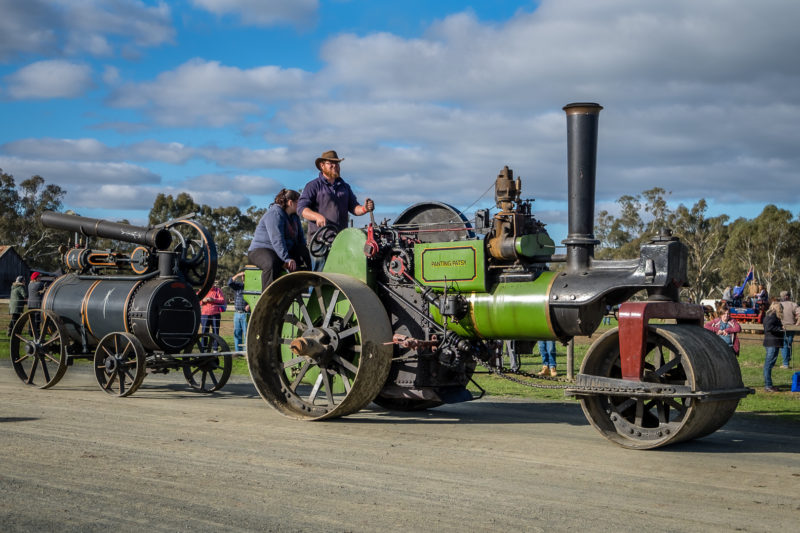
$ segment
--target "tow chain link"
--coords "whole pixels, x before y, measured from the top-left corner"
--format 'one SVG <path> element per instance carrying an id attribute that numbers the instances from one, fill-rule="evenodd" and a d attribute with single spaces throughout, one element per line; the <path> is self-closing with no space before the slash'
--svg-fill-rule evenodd
<path id="1" fill-rule="evenodd" d="M 576 382 L 566 378 L 545 376 L 541 376 L 520 370 L 515 371 L 509 368 L 501 366 L 499 368 L 489 365 L 484 361 L 473 355 L 473 359 L 481 366 L 490 372 L 502 378 L 528 387 L 546 389 L 565 389 Z M 559 382 L 564 384 L 548 384 L 532 382 L 527 379 L 520 379 L 514 376 L 521 376 L 526 378 L 544 381 Z"/>

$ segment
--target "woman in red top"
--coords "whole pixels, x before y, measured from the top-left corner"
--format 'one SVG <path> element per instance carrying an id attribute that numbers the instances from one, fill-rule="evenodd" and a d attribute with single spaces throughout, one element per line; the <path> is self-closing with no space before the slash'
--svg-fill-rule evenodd
<path id="1" fill-rule="evenodd" d="M 201 301 L 201 333 L 211 332 L 218 335 L 221 316 L 225 302 L 224 296 L 219 286 L 219 282 L 215 282 L 215 284 Z M 217 348 L 216 343 L 214 343 L 213 349 Z"/>
<path id="2" fill-rule="evenodd" d="M 740 347 L 738 334 L 741 330 L 740 324 L 730 316 L 730 312 L 727 306 L 723 305 L 718 309 L 717 317 L 712 320 L 705 323 L 704 327 L 720 336 L 733 350 L 738 358 Z"/>

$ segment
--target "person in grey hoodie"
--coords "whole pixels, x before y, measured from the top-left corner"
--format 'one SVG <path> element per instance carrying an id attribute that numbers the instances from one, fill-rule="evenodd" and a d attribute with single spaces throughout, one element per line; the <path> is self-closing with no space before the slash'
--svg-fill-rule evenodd
<path id="1" fill-rule="evenodd" d="M 311 261 L 300 219 L 297 213 L 297 204 L 300 194 L 295 190 L 282 189 L 259 222 L 248 250 L 248 258 L 251 263 L 259 267 L 262 271 L 261 279 L 263 292 L 283 271 L 310 270 Z"/>

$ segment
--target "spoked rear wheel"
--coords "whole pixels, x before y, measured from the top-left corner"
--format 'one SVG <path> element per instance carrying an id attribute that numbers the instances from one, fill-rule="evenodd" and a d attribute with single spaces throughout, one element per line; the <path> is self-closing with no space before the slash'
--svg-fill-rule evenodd
<path id="1" fill-rule="evenodd" d="M 132 335 L 126 332 L 113 332 L 102 338 L 96 349 L 94 357 L 94 363 L 96 378 L 100 387 L 104 392 L 121 397 L 125 397 L 134 393 L 141 384 L 145 376 L 145 351 L 140 341 Z"/>
<path id="2" fill-rule="evenodd" d="M 388 318 L 381 302 L 372 290 L 362 282 L 346 275 L 316 272 L 297 272 L 282 277 L 275 281 L 261 297 L 252 315 L 247 338 L 248 363 L 252 379 L 259 393 L 269 404 L 288 417 L 315 420 L 338 417 L 356 412 L 365 406 L 378 394 L 386 381 L 391 361 L 392 347 L 383 343 L 391 341 L 392 334 Z"/>
<path id="3" fill-rule="evenodd" d="M 738 399 L 711 401 L 692 398 L 598 395 L 581 397 L 582 408 L 589 422 L 608 439 L 626 448 L 639 449 L 650 449 L 705 436 L 722 427 L 732 416 L 738 404 Z M 716 336 L 698 326 L 676 325 L 650 326 L 648 332 L 643 381 L 647 382 L 689 386 L 692 391 L 707 391 L 742 388 L 741 372 L 732 350 Z M 621 379 L 619 332 L 616 328 L 607 332 L 592 345 L 587 353 L 581 368 L 583 374 Z"/>
<path id="4" fill-rule="evenodd" d="M 183 371 L 185 379 L 191 388 L 200 392 L 210 393 L 221 389 L 227 382 L 230 376 L 232 368 L 232 355 L 208 356 L 201 356 L 184 361 Z M 227 344 L 219 335 L 203 332 L 192 346 L 186 349 L 186 353 L 212 354 L 216 352 L 228 352 L 229 348 Z"/>
<path id="5" fill-rule="evenodd" d="M 56 384 L 63 376 L 66 371 L 68 359 L 67 352 L 68 340 L 65 332 L 57 316 L 50 312 L 34 309 L 23 313 L 13 327 L 10 342 L 10 356 L 13 368 L 23 383 L 40 388 L 49 388 Z"/>

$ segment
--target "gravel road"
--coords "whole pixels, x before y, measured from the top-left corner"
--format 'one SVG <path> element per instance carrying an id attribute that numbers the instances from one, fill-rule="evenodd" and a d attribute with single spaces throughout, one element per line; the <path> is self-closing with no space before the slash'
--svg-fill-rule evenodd
<path id="1" fill-rule="evenodd" d="M 247 377 L 235 376 L 224 390 L 209 396 L 188 392 L 181 374 L 149 376 L 133 397 L 119 399 L 100 392 L 86 365 L 72 368 L 53 390 L 25 388 L 9 367 L 0 368 L 0 528 L 4 531 L 454 531 L 797 531 L 800 513 L 800 427 L 765 416 L 736 416 L 726 427 L 705 439 L 654 451 L 627 451 L 608 442 L 587 424 L 576 402 L 549 402 L 493 398 L 411 414 L 391 413 L 372 406 L 356 415 L 330 422 L 299 422 L 284 418 L 261 401 Z"/>

